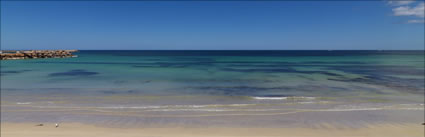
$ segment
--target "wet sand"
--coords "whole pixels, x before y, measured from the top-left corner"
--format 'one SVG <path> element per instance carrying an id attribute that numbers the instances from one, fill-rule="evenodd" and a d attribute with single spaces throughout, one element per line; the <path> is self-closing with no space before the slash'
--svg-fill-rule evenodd
<path id="1" fill-rule="evenodd" d="M 370 125 L 360 128 L 337 128 L 330 125 L 322 128 L 240 128 L 236 127 L 222 128 L 218 127 L 208 128 L 191 127 L 183 128 L 172 128 L 168 127 L 162 128 L 115 128 L 96 126 L 77 123 L 61 123 L 59 127 L 56 129 L 54 123 L 44 123 L 44 126 L 35 126 L 39 123 L 1 123 L 1 137 L 47 137 L 51 136 L 58 137 L 137 137 L 216 137 L 296 137 L 424 137 L 424 126 L 420 124 L 382 124 Z"/>

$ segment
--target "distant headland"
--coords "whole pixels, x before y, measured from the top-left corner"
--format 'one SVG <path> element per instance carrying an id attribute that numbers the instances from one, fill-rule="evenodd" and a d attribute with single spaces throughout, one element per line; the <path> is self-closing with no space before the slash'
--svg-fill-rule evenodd
<path id="1" fill-rule="evenodd" d="M 76 57 L 76 55 L 71 54 L 74 52 L 78 52 L 78 50 L 0 50 L 1 60 L 8 60 L 23 59 L 27 59 L 46 58 L 61 58 L 72 57 Z"/>

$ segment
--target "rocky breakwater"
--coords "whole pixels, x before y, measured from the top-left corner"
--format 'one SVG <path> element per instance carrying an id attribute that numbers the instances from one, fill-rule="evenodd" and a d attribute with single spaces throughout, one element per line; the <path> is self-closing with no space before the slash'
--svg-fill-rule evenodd
<path id="1" fill-rule="evenodd" d="M 76 52 L 79 50 L 24 50 L 26 51 L 20 50 L 15 51 L 9 50 L 3 50 L 1 51 L 0 52 L 1 56 L 1 60 L 21 59 L 27 59 L 46 58 L 60 58 L 73 57 L 77 57 L 71 53 Z"/>

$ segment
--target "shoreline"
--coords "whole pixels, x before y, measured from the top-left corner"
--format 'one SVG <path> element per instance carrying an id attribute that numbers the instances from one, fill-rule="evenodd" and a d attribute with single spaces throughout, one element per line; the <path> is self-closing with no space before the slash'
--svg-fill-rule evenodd
<path id="1" fill-rule="evenodd" d="M 260 136 L 265 137 L 283 137 L 287 136 L 294 137 L 329 137 L 333 136 L 344 137 L 356 137 L 360 136 L 365 137 L 423 137 L 424 133 L 424 126 L 419 124 L 374 124 L 359 128 L 353 128 L 335 127 L 330 125 L 319 128 L 300 128 L 296 127 L 292 128 L 247 128 L 231 127 L 227 128 L 219 127 L 179 127 L 149 128 L 118 128 L 104 127 L 78 123 L 60 123 L 60 127 L 56 128 L 54 123 L 46 123 L 42 126 L 35 126 L 40 123 L 1 123 L 1 137 L 41 137 L 45 136 L 66 137 L 113 137 L 122 136 L 131 137 L 135 136 L 142 137 L 247 137 L 245 136 L 256 137 Z"/>

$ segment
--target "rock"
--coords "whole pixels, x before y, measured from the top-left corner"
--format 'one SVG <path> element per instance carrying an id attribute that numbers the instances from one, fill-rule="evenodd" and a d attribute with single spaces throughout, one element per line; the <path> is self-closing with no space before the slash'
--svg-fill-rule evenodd
<path id="1" fill-rule="evenodd" d="M 76 52 L 79 50 L 39 50 L 21 51 L 10 51 L 2 50 L 4 51 L 0 51 L 1 54 L 0 58 L 1 60 L 14 59 L 23 59 L 30 58 L 34 59 L 39 58 L 59 58 L 70 57 L 74 57 L 76 56 L 72 55 L 72 52 Z"/>

